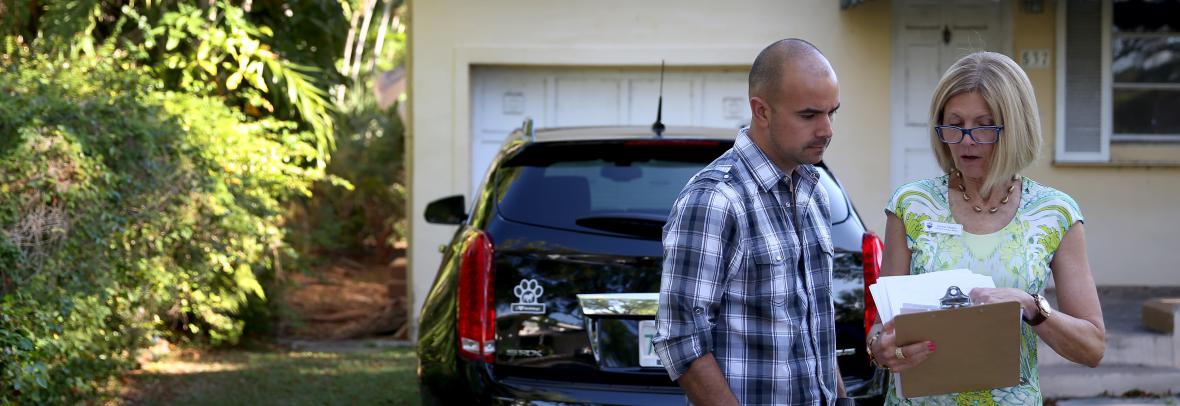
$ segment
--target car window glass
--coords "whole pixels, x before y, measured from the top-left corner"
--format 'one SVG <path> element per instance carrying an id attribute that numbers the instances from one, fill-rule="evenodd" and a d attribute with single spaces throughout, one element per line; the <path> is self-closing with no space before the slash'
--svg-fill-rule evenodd
<path id="1" fill-rule="evenodd" d="M 831 221 L 834 223 L 839 223 L 847 220 L 849 216 L 849 204 L 844 194 L 838 184 L 831 176 L 828 171 L 822 168 L 817 168 L 820 175 L 820 183 L 824 188 L 828 195 L 831 213 Z"/>
<path id="2" fill-rule="evenodd" d="M 633 237 L 657 238 L 678 193 L 692 176 L 728 148 L 728 143 L 712 143 L 700 145 L 631 145 L 615 142 L 609 143 L 557 146 L 538 146 L 525 151 L 502 167 L 496 191 L 498 208 L 501 215 L 508 220 L 542 226 L 583 231 L 623 234 Z"/>
<path id="3" fill-rule="evenodd" d="M 825 168 L 818 168 L 820 173 L 820 183 L 828 193 L 831 215 L 833 245 L 838 248 L 854 251 L 860 251 L 862 242 L 864 228 L 840 186 Z"/>
<path id="4" fill-rule="evenodd" d="M 543 170 L 546 177 L 579 177 L 585 179 L 589 188 L 589 211 L 594 212 L 637 212 L 667 215 L 674 200 L 689 178 L 701 169 L 702 165 L 679 162 L 655 161 L 636 163 L 625 166 L 602 160 L 558 163 Z M 629 173 L 626 177 L 613 177 L 603 176 L 617 173 Z"/>
<path id="5" fill-rule="evenodd" d="M 730 143 L 668 145 L 652 144 L 629 145 L 623 142 L 599 142 L 593 143 L 533 144 L 501 166 L 492 189 L 500 215 L 507 220 L 541 226 L 579 231 L 618 234 L 640 238 L 657 239 L 675 198 L 691 176 L 726 150 Z M 833 243 L 838 248 L 859 251 L 864 228 L 839 185 L 826 169 L 820 168 L 820 183 L 827 192 L 831 209 Z"/>

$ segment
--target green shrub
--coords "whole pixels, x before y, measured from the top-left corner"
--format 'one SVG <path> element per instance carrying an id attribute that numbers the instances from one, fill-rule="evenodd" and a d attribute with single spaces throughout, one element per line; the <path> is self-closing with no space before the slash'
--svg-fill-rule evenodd
<path id="1" fill-rule="evenodd" d="M 341 117 L 336 120 L 336 149 L 326 170 L 334 181 L 344 180 L 349 183 L 346 188 L 329 181 L 316 182 L 312 189 L 315 198 L 300 199 L 289 219 L 296 224 L 289 238 L 299 247 L 306 247 L 301 253 L 308 257 L 328 258 L 342 256 L 370 260 L 391 261 L 395 256 L 394 243 L 406 239 L 405 214 L 407 203 L 403 169 L 404 143 L 404 128 L 396 111 L 396 104 L 387 109 L 381 109 L 372 94 L 357 91 L 341 109 Z"/>
<path id="2" fill-rule="evenodd" d="M 135 68 L 114 68 L 109 57 L 68 60 L 40 57 L 0 60 L 0 362 L 0 403 L 74 403 L 96 397 L 112 375 L 132 366 L 135 349 L 153 335 L 164 334 L 175 338 L 206 340 L 213 344 L 236 342 L 242 332 L 245 306 L 261 303 L 266 294 L 258 280 L 270 273 L 279 252 L 286 252 L 281 216 L 288 198 L 309 193 L 310 184 L 324 175 L 316 166 L 316 137 L 286 121 L 250 119 L 219 100 L 166 91 L 148 74 Z"/>

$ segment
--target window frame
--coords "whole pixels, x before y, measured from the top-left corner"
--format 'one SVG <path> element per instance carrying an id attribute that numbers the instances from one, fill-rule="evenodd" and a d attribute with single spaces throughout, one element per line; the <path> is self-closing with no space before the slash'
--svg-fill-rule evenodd
<path id="1" fill-rule="evenodd" d="M 1101 82 L 1100 86 L 1101 98 L 1099 135 L 1100 133 L 1099 152 L 1066 152 L 1065 147 L 1066 132 L 1065 111 L 1067 102 L 1065 94 L 1067 84 L 1066 63 L 1067 19 L 1068 1 L 1057 2 L 1056 33 L 1058 43 L 1056 49 L 1056 85 L 1055 160 L 1063 163 L 1111 162 L 1111 144 L 1145 143 L 1150 144 L 1180 144 L 1180 133 L 1170 134 L 1132 134 L 1114 133 L 1113 128 L 1113 92 L 1118 84 L 1114 83 L 1112 64 L 1112 45 L 1115 35 L 1113 31 L 1113 0 L 1101 0 L 1101 24 L 1100 56 Z M 1152 33 L 1123 33 L 1127 37 L 1176 36 Z M 1129 85 L 1122 88 L 1143 88 L 1158 89 L 1158 86 Z M 1180 88 L 1179 84 L 1163 88 Z"/>

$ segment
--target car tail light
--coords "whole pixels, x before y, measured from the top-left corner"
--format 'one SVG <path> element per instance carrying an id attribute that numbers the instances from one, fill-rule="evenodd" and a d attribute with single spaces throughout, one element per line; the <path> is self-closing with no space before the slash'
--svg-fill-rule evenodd
<path id="1" fill-rule="evenodd" d="M 493 246 L 489 237 L 484 232 L 475 232 L 469 239 L 462 254 L 459 273 L 457 325 L 459 340 L 459 356 L 472 360 L 493 361 L 495 351 L 494 328 L 495 315 L 492 286 L 494 278 Z"/>
<path id="2" fill-rule="evenodd" d="M 865 301 L 864 328 L 867 335 L 875 322 L 878 312 L 870 291 L 869 287 L 876 283 L 881 272 L 883 251 L 883 243 L 881 239 L 872 232 L 866 232 L 863 236 L 862 240 L 864 293 Z"/>

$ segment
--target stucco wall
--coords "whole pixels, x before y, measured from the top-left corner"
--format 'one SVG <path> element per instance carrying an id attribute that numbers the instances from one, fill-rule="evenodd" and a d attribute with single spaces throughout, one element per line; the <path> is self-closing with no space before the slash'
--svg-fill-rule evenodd
<path id="1" fill-rule="evenodd" d="M 789 37 L 807 38 L 827 54 L 840 76 L 842 104 L 836 123 L 836 135 L 827 157 L 865 215 L 870 228 L 883 231 L 884 217 L 875 215 L 887 197 L 888 156 L 878 151 L 888 151 L 889 97 L 889 2 L 876 1 L 842 12 L 834 0 L 791 1 L 767 0 L 723 4 L 707 1 L 646 1 L 618 0 L 592 1 L 510 0 L 491 2 L 439 0 L 423 0 L 410 3 L 410 180 L 411 201 L 410 282 L 414 318 L 436 272 L 440 259 L 437 246 L 447 242 L 455 228 L 424 223 L 422 212 L 429 200 L 469 190 L 470 109 L 469 66 L 483 64 L 581 66 L 654 66 L 663 58 L 671 66 L 748 67 L 760 49 L 774 40 Z"/>
<path id="2" fill-rule="evenodd" d="M 1180 206 L 1180 165 L 1141 165 L 1128 163 L 1103 165 L 1062 165 L 1053 163 L 1053 152 L 1056 135 L 1056 52 L 1049 69 L 1026 70 L 1036 90 L 1045 143 L 1040 159 L 1026 174 L 1033 179 L 1068 193 L 1077 201 L 1086 217 L 1085 226 L 1090 263 L 1097 285 L 1180 285 L 1180 273 L 1176 269 L 1175 251 L 1180 244 L 1177 232 L 1180 227 L 1180 217 L 1176 213 Z M 1018 56 L 1023 49 L 1056 49 L 1056 2 L 1047 2 L 1044 13 L 1029 14 L 1022 11 L 1018 4 L 1013 7 L 1014 52 Z M 1180 159 L 1175 146 L 1143 144 L 1112 146 L 1112 157 L 1121 161 L 1142 160 L 1159 161 Z"/>

